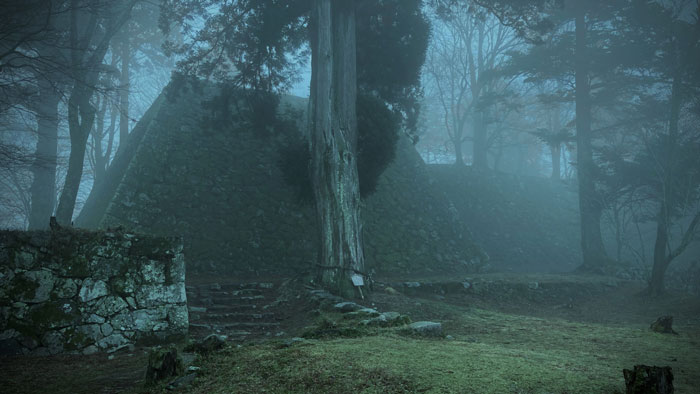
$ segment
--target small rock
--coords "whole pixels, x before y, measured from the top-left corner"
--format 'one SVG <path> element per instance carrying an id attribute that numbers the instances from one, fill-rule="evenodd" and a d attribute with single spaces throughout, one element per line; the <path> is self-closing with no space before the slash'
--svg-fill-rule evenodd
<path id="1" fill-rule="evenodd" d="M 108 350 L 107 353 L 114 353 L 121 352 L 119 353 L 128 352 L 134 352 L 135 348 L 134 344 L 128 343 L 130 344 L 125 344 Z"/>
<path id="2" fill-rule="evenodd" d="M 387 294 L 392 295 L 400 295 L 401 293 L 394 289 L 395 288 L 389 287 L 387 287 L 384 289 Z"/>
<path id="3" fill-rule="evenodd" d="M 528 283 L 528 288 L 532 290 L 535 290 L 539 288 L 539 283 L 537 281 L 533 281 Z"/>
<path id="4" fill-rule="evenodd" d="M 452 335 L 448 335 L 444 338 L 447 340 L 453 340 L 455 339 Z"/>
<path id="5" fill-rule="evenodd" d="M 280 347 L 285 348 L 286 348 L 298 343 L 302 343 L 306 341 L 302 338 L 298 337 L 294 337 L 284 341 Z"/>
<path id="6" fill-rule="evenodd" d="M 192 383 L 196 377 L 196 373 L 191 373 L 184 376 L 179 377 L 168 384 L 166 387 L 167 390 L 174 390 L 182 388 Z"/>
<path id="7" fill-rule="evenodd" d="M 423 336 L 432 337 L 441 337 L 443 333 L 441 323 L 437 322 L 424 321 L 420 321 L 411 324 L 407 327 L 412 334 Z"/>
<path id="8" fill-rule="evenodd" d="M 83 349 L 82 353 L 85 355 L 91 355 L 97 353 L 99 349 L 94 345 L 90 345 Z"/>
<path id="9" fill-rule="evenodd" d="M 418 282 L 404 282 L 404 286 L 410 288 L 416 288 L 421 286 L 422 285 Z"/>
<path id="10" fill-rule="evenodd" d="M 200 353 L 207 353 L 215 351 L 223 348 L 226 344 L 227 336 L 223 335 L 215 334 L 211 334 L 206 337 L 192 346 L 193 350 Z"/>
<path id="11" fill-rule="evenodd" d="M 357 311 L 364 308 L 363 307 L 353 302 L 341 302 L 334 305 L 334 309 L 343 313 L 346 313 L 356 311 Z"/>

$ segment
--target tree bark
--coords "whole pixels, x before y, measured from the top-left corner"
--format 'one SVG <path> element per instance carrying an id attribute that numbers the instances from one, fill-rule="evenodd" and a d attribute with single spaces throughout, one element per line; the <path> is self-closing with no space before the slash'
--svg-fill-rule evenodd
<path id="1" fill-rule="evenodd" d="M 678 123 L 680 115 L 681 99 L 681 82 L 680 71 L 676 70 L 672 83 L 671 92 L 670 112 L 669 123 L 669 133 L 663 165 L 665 167 L 662 172 L 662 199 L 659 212 L 657 218 L 657 233 L 654 250 L 654 258 L 651 277 L 648 291 L 651 296 L 659 296 L 665 293 L 664 281 L 665 277 L 665 273 L 673 257 L 665 255 L 668 248 L 668 229 L 670 224 L 669 209 L 675 203 L 671 200 L 673 195 L 672 191 L 673 185 L 671 179 L 672 175 L 668 173 L 675 155 L 674 148 L 678 142 Z M 694 231 L 690 227 L 687 231 Z"/>
<path id="2" fill-rule="evenodd" d="M 31 204 L 28 228 L 31 230 L 48 229 L 49 225 L 49 220 L 53 213 L 56 200 L 56 178 L 58 139 L 58 104 L 60 100 L 60 95 L 48 81 L 40 80 L 40 95 L 36 110 L 38 125 L 38 137 L 35 154 L 35 159 L 32 167 L 33 179 L 30 190 L 31 194 Z"/>
<path id="3" fill-rule="evenodd" d="M 100 74 L 100 66 L 109 47 L 109 43 L 113 37 L 126 22 L 130 16 L 130 12 L 137 0 L 132 0 L 114 9 L 109 8 L 111 17 L 106 17 L 101 21 L 106 24 L 104 32 L 96 43 L 92 43 L 92 36 L 97 30 L 99 13 L 94 10 L 87 17 L 89 22 L 79 21 L 78 13 L 84 10 L 79 0 L 71 0 L 70 31 L 69 36 L 70 44 L 71 66 L 71 76 L 73 80 L 73 87 L 68 105 L 69 130 L 71 145 L 69 160 L 69 165 L 64 186 L 60 197 L 56 215 L 57 222 L 62 225 L 70 225 L 71 223 L 83 171 L 87 140 L 94 121 L 96 111 L 90 101 Z M 79 34 L 78 24 L 87 26 L 81 29 L 83 35 Z M 121 8 L 119 13 L 113 12 Z"/>
<path id="4" fill-rule="evenodd" d="M 320 247 L 318 258 L 318 281 L 323 287 L 336 294 L 348 297 L 356 295 L 350 276 L 356 273 L 363 275 L 364 263 L 360 209 L 359 183 L 356 160 L 357 131 L 356 120 L 356 54 L 354 2 L 332 2 L 328 0 L 316 0 L 314 6 L 315 28 L 312 52 L 314 69 L 312 73 L 312 89 L 313 109 L 311 137 L 312 175 L 319 231 Z"/>
<path id="5" fill-rule="evenodd" d="M 487 150 L 486 141 L 487 137 L 483 112 L 474 112 L 474 129 L 473 152 L 473 160 L 472 167 L 479 169 L 488 169 L 487 154 Z"/>
<path id="6" fill-rule="evenodd" d="M 92 94 L 92 89 L 77 86 L 73 91 L 69 100 L 68 111 L 69 129 L 71 148 L 69 159 L 69 164 L 63 189 L 59 201 L 58 207 L 56 213 L 56 218 L 59 224 L 64 225 L 71 225 L 72 218 L 83 172 L 83 167 L 85 156 L 87 140 L 94 121 L 96 111 L 89 101 Z"/>
<path id="7" fill-rule="evenodd" d="M 461 138 L 458 139 L 453 141 L 455 152 L 455 164 L 456 166 L 461 167 L 465 165 L 463 154 L 463 151 Z"/>
<path id="8" fill-rule="evenodd" d="M 552 158 L 552 170 L 551 179 L 556 180 L 560 180 L 561 166 L 561 144 L 557 142 L 550 146 Z"/>
<path id="9" fill-rule="evenodd" d="M 606 255 L 602 240 L 600 225 L 602 209 L 599 199 L 595 190 L 594 177 L 595 164 L 593 161 L 591 127 L 591 108 L 590 89 L 588 71 L 588 61 L 586 51 L 585 4 L 576 4 L 577 10 L 575 21 L 576 50 L 575 59 L 575 89 L 576 123 L 577 162 L 579 193 L 579 200 L 583 262 L 582 269 L 586 271 L 597 271 L 606 262 Z"/>
<path id="10" fill-rule="evenodd" d="M 649 284 L 648 293 L 652 296 L 659 296 L 665 293 L 664 281 L 665 275 L 669 262 L 666 255 L 666 251 L 668 246 L 668 214 L 666 204 L 662 202 L 657 218 L 657 233 L 654 247 L 652 272 Z"/>
<path id="11" fill-rule="evenodd" d="M 119 98 L 120 115 L 119 126 L 119 149 L 126 144 L 129 132 L 129 107 L 130 71 L 129 67 L 130 59 L 130 49 L 128 37 L 124 37 L 121 46 L 121 67 Z"/>

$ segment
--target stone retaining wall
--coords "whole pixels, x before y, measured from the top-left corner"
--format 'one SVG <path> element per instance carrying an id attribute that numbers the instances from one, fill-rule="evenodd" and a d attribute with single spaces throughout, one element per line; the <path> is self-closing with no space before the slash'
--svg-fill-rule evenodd
<path id="1" fill-rule="evenodd" d="M 50 231 L 23 232 L 15 231 L 0 231 L 0 354 L 23 354 L 90 353 L 113 350 L 132 344 L 143 344 L 175 339 L 187 335 L 188 323 L 185 288 L 185 266 L 181 242 L 171 238 L 148 237 L 117 231 L 90 232 L 61 229 Z"/>
<path id="2" fill-rule="evenodd" d="M 254 277 L 265 274 L 292 275 L 315 270 L 318 234 L 315 212 L 311 204 L 300 202 L 294 189 L 286 183 L 278 162 L 290 130 L 271 130 L 266 136 L 253 130 L 244 122 L 211 122 L 215 115 L 206 104 L 216 99 L 219 87 L 207 85 L 203 90 L 188 89 L 158 105 L 156 114 L 143 121 L 150 125 L 122 177 L 120 184 L 110 198 L 103 215 L 100 210 L 86 213 L 78 225 L 98 223 L 101 228 L 121 226 L 134 232 L 182 237 L 189 272 L 220 272 L 243 277 Z M 457 219 L 456 210 L 442 191 L 435 188 L 423 162 L 410 141 L 403 137 L 398 144 L 395 160 L 379 178 L 376 193 L 363 201 L 361 214 L 364 227 L 366 270 L 379 276 L 396 275 L 404 276 L 450 272 L 476 272 L 485 263 L 486 257 L 473 242 L 465 224 Z M 306 99 L 285 96 L 282 107 L 289 105 L 300 110 L 307 107 Z"/>

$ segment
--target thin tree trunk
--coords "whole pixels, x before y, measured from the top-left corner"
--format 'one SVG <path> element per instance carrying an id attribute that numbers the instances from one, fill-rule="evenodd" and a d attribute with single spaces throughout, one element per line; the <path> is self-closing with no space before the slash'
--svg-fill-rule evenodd
<path id="1" fill-rule="evenodd" d="M 60 95 L 48 82 L 40 83 L 40 98 L 36 109 L 38 124 L 38 137 L 35 154 L 35 159 L 32 167 L 33 179 L 30 190 L 31 194 L 31 204 L 28 227 L 30 230 L 45 229 L 49 228 L 49 220 L 53 213 L 56 197 L 56 178 L 58 139 L 58 104 L 60 100 Z"/>
<path id="2" fill-rule="evenodd" d="M 552 170 L 551 179 L 556 180 L 560 180 L 561 166 L 561 143 L 556 143 L 550 146 L 551 150 L 552 160 Z"/>
<path id="3" fill-rule="evenodd" d="M 355 296 L 355 291 L 350 276 L 355 273 L 363 275 L 364 263 L 360 209 L 359 184 L 356 161 L 357 132 L 355 107 L 356 103 L 356 55 L 354 2 L 332 2 L 328 0 L 316 0 L 314 8 L 316 34 L 313 52 L 315 69 L 313 73 L 313 120 L 311 140 L 312 166 L 312 175 L 319 228 L 320 247 L 318 265 L 318 282 L 332 292 L 344 296 Z"/>
<path id="4" fill-rule="evenodd" d="M 121 45 L 121 69 L 119 97 L 120 107 L 119 134 L 119 149 L 126 144 L 129 132 L 129 108 L 130 72 L 129 68 L 130 58 L 130 49 L 128 37 L 125 37 Z"/>
<path id="5" fill-rule="evenodd" d="M 487 138 L 483 112 L 475 112 L 474 117 L 474 129 L 473 152 L 473 161 L 472 166 L 479 169 L 484 169 L 488 168 L 486 138 Z"/>
<path id="6" fill-rule="evenodd" d="M 59 201 L 56 216 L 58 223 L 70 226 L 83 172 L 83 167 L 85 156 L 87 140 L 94 121 L 96 111 L 89 101 L 92 90 L 79 87 L 73 91 L 69 103 L 68 107 L 69 117 L 69 127 L 71 147 L 68 170 L 67 170 L 65 182 Z"/>
<path id="7" fill-rule="evenodd" d="M 94 121 L 96 111 L 90 101 L 100 74 L 99 66 L 102 62 L 109 47 L 110 40 L 126 22 L 130 16 L 130 12 L 137 0 L 131 0 L 127 3 L 119 3 L 121 9 L 119 14 L 112 14 L 112 17 L 103 19 L 106 24 L 105 31 L 95 45 L 91 45 L 92 36 L 96 31 L 99 13 L 92 12 L 88 17 L 89 21 L 83 29 L 78 29 L 80 9 L 78 0 L 71 0 L 70 31 L 71 76 L 74 84 L 68 107 L 69 131 L 71 143 L 71 149 L 65 183 L 60 197 L 56 215 L 57 221 L 63 225 L 70 225 L 82 176 L 87 140 Z M 78 30 L 83 32 L 82 38 Z"/>
<path id="8" fill-rule="evenodd" d="M 462 143 L 461 139 L 453 139 L 453 143 L 455 151 L 455 165 L 459 167 L 461 167 L 465 165 L 464 161 Z"/>
<path id="9" fill-rule="evenodd" d="M 649 284 L 648 293 L 653 296 L 659 296 L 665 293 L 664 281 L 665 275 L 669 262 L 666 255 L 666 251 L 668 246 L 668 215 L 666 206 L 662 202 L 657 219 L 657 233 L 654 247 L 652 272 Z"/>
<path id="10" fill-rule="evenodd" d="M 594 185 L 594 167 L 591 138 L 591 110 L 590 87 L 588 78 L 588 61 L 586 53 L 586 42 L 585 5 L 577 4 L 578 9 L 575 21 L 576 49 L 575 83 L 577 162 L 579 192 L 579 200 L 583 262 L 582 269 L 588 271 L 596 271 L 605 263 L 606 255 L 602 240 L 600 221 L 602 210 Z"/>
<path id="11" fill-rule="evenodd" d="M 672 83 L 669 124 L 669 137 L 663 164 L 665 168 L 661 172 L 663 177 L 662 181 L 663 187 L 661 204 L 657 219 L 657 233 L 654 251 L 654 258 L 651 277 L 648 291 L 651 296 L 659 296 L 665 293 L 664 283 L 665 273 L 673 257 L 665 255 L 668 247 L 668 228 L 670 223 L 669 212 L 669 207 L 673 206 L 671 199 L 673 194 L 672 189 L 671 174 L 667 174 L 674 158 L 675 151 L 675 147 L 678 142 L 678 123 L 680 115 L 681 99 L 681 80 L 679 71 L 677 69 Z M 686 231 L 692 231 L 691 228 Z"/>
<path id="12" fill-rule="evenodd" d="M 106 169 L 106 165 L 102 149 L 102 141 L 105 134 L 104 131 L 104 119 L 107 109 L 108 101 L 105 96 L 100 103 L 98 100 L 99 111 L 97 112 L 95 125 L 92 129 L 93 145 L 94 145 L 93 150 L 94 172 L 94 184 L 96 184 L 102 180 Z"/>

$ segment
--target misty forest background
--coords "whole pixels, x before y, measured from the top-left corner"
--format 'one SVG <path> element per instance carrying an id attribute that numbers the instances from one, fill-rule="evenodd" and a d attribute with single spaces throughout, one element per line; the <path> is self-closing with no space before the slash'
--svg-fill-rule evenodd
<path id="1" fill-rule="evenodd" d="M 580 272 L 611 274 L 622 267 L 637 279 L 648 280 L 651 295 L 664 294 L 667 276 L 675 277 L 673 285 L 700 294 L 699 230 L 700 206 L 700 0 L 531 1 L 359 0 L 346 7 L 308 0 L 164 0 L 160 2 L 133 0 L 8 0 L 0 5 L 0 228 L 46 230 L 52 215 L 63 225 L 71 225 L 96 184 L 104 182 L 114 158 L 129 140 L 131 131 L 164 88 L 172 81 L 206 78 L 217 82 L 243 97 L 249 126 L 263 134 L 280 114 L 280 94 L 310 97 L 309 114 L 293 114 L 301 129 L 311 128 L 310 139 L 297 141 L 280 157 L 288 178 L 314 201 L 319 219 L 342 224 L 346 230 L 340 265 L 363 271 L 360 235 L 359 198 L 349 198 L 347 207 L 325 205 L 345 183 L 355 196 L 371 194 L 376 179 L 391 161 L 399 138 L 410 138 L 427 164 L 446 165 L 488 173 L 547 178 L 577 192 L 581 234 Z M 323 148 L 352 153 L 336 163 L 323 161 Z M 321 255 L 333 256 L 337 245 L 325 243 L 321 233 Z M 320 138 L 324 130 L 350 130 L 342 137 Z M 231 103 L 224 98 L 211 104 L 213 113 Z M 332 54 L 332 68 L 325 64 L 324 47 Z M 335 94 L 324 108 L 323 92 Z M 323 130 L 324 113 L 332 122 Z M 323 147 L 329 138 L 336 145 Z"/>

